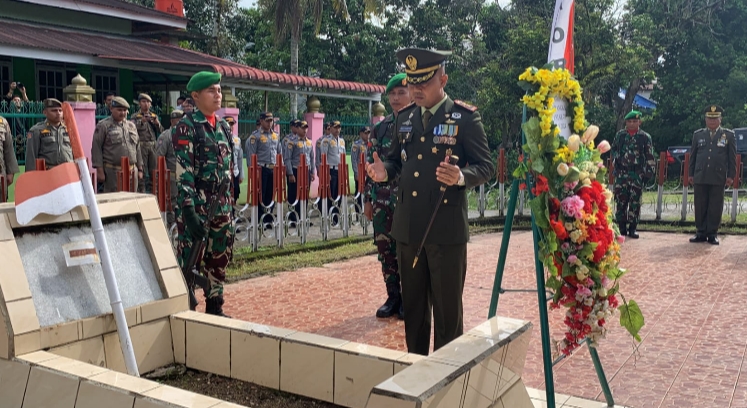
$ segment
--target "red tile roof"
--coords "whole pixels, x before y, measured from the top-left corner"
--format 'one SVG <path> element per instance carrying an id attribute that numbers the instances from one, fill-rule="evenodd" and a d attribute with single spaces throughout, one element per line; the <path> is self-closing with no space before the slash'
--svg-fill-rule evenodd
<path id="1" fill-rule="evenodd" d="M 8 20 L 1 20 L 3 28 L 0 32 L 0 44 L 29 48 L 88 55 L 106 59 L 171 65 L 206 67 L 229 78 L 240 79 L 260 83 L 307 87 L 345 91 L 372 93 L 385 93 L 385 86 L 294 75 L 262 70 L 168 44 L 152 41 L 102 34 L 76 31 L 26 24 Z"/>

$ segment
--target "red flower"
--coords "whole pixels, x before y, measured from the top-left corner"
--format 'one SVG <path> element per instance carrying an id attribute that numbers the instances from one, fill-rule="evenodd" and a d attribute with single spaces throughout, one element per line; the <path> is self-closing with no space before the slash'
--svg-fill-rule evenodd
<path id="1" fill-rule="evenodd" d="M 519 163 L 523 163 L 524 159 L 523 154 L 520 154 L 518 157 L 518 159 Z"/>
<path id="2" fill-rule="evenodd" d="M 550 222 L 552 228 L 556 235 L 558 239 L 562 241 L 567 239 L 568 238 L 568 234 L 562 222 L 556 221 L 551 219 Z"/>
<path id="3" fill-rule="evenodd" d="M 551 197 L 548 201 L 549 210 L 551 219 L 555 219 L 556 221 L 558 214 L 559 216 L 560 208 L 560 202 L 559 198 Z"/>
<path id="4" fill-rule="evenodd" d="M 537 176 L 537 177 L 534 188 L 532 190 L 532 194 L 535 196 L 539 196 L 541 193 L 549 191 L 549 189 L 548 180 L 541 174 Z"/>
<path id="5" fill-rule="evenodd" d="M 519 186 L 520 190 L 526 190 L 526 183 L 521 183 Z"/>

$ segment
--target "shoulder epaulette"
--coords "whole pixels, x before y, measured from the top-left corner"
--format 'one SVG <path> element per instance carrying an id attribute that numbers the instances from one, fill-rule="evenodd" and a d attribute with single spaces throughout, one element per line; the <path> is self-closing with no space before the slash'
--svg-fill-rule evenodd
<path id="1" fill-rule="evenodd" d="M 455 99 L 454 104 L 466 109 L 470 111 L 471 112 L 475 112 L 478 108 L 475 106 L 469 104 L 460 100 L 456 100 Z"/>
<path id="2" fill-rule="evenodd" d="M 414 101 L 404 107 L 397 112 L 400 113 L 414 106 L 416 106 Z"/>

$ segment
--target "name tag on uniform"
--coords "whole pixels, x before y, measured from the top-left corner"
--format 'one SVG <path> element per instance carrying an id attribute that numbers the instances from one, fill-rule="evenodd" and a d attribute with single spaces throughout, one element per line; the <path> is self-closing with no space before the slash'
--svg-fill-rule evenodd
<path id="1" fill-rule="evenodd" d="M 726 146 L 727 142 L 725 137 L 721 137 L 718 142 L 717 145 L 717 147 L 722 147 Z"/>
<path id="2" fill-rule="evenodd" d="M 400 133 L 407 133 L 412 131 L 413 127 L 411 126 L 401 126 L 399 130 Z"/>
<path id="3" fill-rule="evenodd" d="M 705 139 L 701 139 L 699 140 L 698 141 L 698 147 L 703 147 L 707 144 L 706 143 Z"/>

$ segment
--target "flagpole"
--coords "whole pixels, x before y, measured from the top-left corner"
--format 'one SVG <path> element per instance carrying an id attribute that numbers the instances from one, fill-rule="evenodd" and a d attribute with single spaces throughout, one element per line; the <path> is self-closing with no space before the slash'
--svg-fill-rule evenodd
<path id="1" fill-rule="evenodd" d="M 75 161 L 78 167 L 95 242 L 101 261 L 102 268 L 112 311 L 117 328 L 121 347 L 123 353 L 125 364 L 128 374 L 139 377 L 139 373 L 132 343 L 117 282 L 114 273 L 110 254 L 97 202 L 84 153 L 82 147 L 72 107 L 69 103 L 65 102 L 63 106 L 63 117 L 69 135 Z"/>

